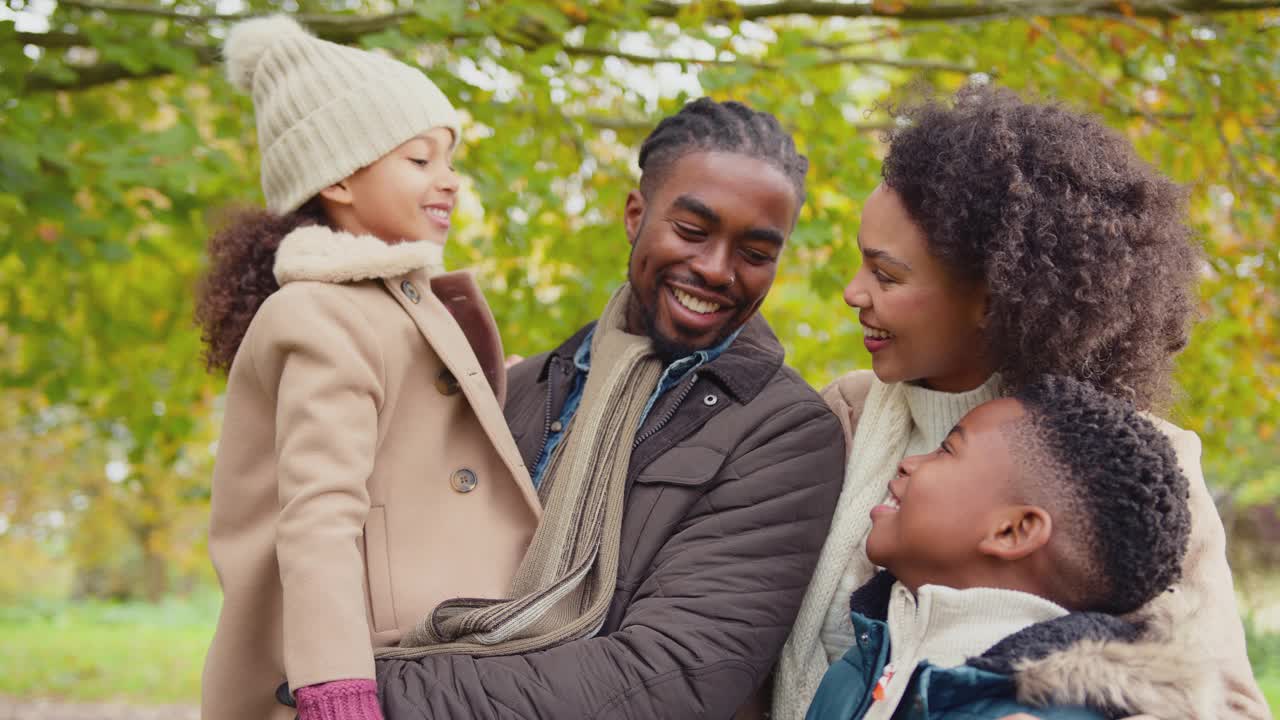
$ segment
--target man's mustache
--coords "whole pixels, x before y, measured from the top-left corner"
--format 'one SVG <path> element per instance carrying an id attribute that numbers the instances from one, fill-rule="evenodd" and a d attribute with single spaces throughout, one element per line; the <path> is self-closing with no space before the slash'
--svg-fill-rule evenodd
<path id="1" fill-rule="evenodd" d="M 666 284 L 669 280 L 690 287 L 703 290 L 734 300 L 735 305 L 740 304 L 735 295 L 729 292 L 730 285 L 719 287 L 713 286 L 700 277 L 692 274 L 688 275 L 664 272 L 659 275 L 658 280 L 660 284 Z"/>

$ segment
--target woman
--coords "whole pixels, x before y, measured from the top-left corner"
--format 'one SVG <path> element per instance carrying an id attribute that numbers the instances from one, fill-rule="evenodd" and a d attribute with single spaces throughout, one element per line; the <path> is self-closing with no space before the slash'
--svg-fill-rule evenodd
<path id="1" fill-rule="evenodd" d="M 901 458 L 934 449 L 961 416 L 982 402 L 1016 390 L 1038 375 L 1050 373 L 1078 378 L 1154 411 L 1169 399 L 1172 357 L 1187 344 L 1198 258 L 1183 220 L 1183 192 L 1139 159 L 1127 141 L 1095 120 L 1055 106 L 1024 103 L 1011 92 L 980 86 L 962 88 L 951 107 L 931 102 L 908 108 L 890 137 L 882 184 L 866 199 L 859 236 L 863 264 L 845 291 L 845 301 L 858 312 L 875 373 L 859 371 L 839 379 L 823 393 L 850 435 L 850 461 L 832 527 L 780 663 L 774 686 L 774 719 L 802 718 L 824 671 L 855 642 L 847 599 L 874 571 L 863 550 L 871 507 L 881 503 Z M 1199 470 L 1199 438 L 1162 421 L 1191 483 L 1192 535 L 1176 596 L 1197 609 L 1194 626 L 1206 652 L 1220 652 L 1223 717 L 1270 717 L 1249 668 L 1225 555 L 1224 531 Z"/>

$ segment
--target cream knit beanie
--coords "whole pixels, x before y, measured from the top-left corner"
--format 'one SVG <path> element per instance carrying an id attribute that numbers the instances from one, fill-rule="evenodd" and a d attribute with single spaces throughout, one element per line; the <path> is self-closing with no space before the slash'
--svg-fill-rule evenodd
<path id="1" fill-rule="evenodd" d="M 295 210 L 321 190 L 351 175 L 415 136 L 438 126 L 452 130 L 455 144 L 460 134 L 457 114 L 445 95 L 419 70 L 382 55 L 317 39 L 289 17 L 281 15 L 242 21 L 232 27 L 223 48 L 228 76 L 234 87 L 253 96 L 262 161 L 262 183 L 268 210 L 279 216 Z"/>

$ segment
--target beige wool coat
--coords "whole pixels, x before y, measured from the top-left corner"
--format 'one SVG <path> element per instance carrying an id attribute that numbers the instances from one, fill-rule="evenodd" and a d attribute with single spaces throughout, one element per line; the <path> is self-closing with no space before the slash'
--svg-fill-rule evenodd
<path id="1" fill-rule="evenodd" d="M 440 252 L 423 242 L 392 245 L 319 227 L 304 227 L 285 237 L 278 251 L 274 273 L 282 287 L 265 301 L 253 320 L 230 369 L 224 423 L 214 469 L 209 546 L 225 599 L 203 673 L 202 716 L 206 720 L 292 719 L 295 711 L 278 704 L 273 693 L 283 681 L 295 688 L 332 680 L 374 678 L 373 648 L 392 644 L 443 600 L 455 597 L 505 597 L 540 516 L 538 500 L 501 412 L 506 378 L 500 339 L 489 308 L 471 276 L 461 273 L 435 274 L 426 266 Z"/>

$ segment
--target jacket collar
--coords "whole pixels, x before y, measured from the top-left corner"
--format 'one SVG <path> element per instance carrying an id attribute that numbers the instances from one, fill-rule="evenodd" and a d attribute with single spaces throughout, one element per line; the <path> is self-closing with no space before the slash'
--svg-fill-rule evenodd
<path id="1" fill-rule="evenodd" d="M 735 341 L 718 357 L 700 368 L 698 372 L 712 377 L 742 404 L 750 403 L 782 366 L 785 355 L 784 349 L 765 320 L 757 313 L 744 325 Z M 575 354 L 595 324 L 594 320 L 583 327 L 548 355 L 539 372 L 538 382 L 546 381 L 552 358 L 557 358 L 571 368 Z"/>
<path id="2" fill-rule="evenodd" d="M 1077 612 L 1035 624 L 1004 638 L 979 656 L 968 659 L 964 667 L 1013 677 L 1018 700 L 1032 706 L 1065 705 L 1091 707 L 1115 717 L 1146 714 L 1166 720 L 1187 720 L 1213 716 L 1222 705 L 1210 652 L 1195 645 L 1182 628 L 1195 622 L 1193 610 L 1186 607 L 1175 591 L 1150 604 L 1141 617 L 1124 618 L 1098 613 Z M 883 570 L 852 594 L 850 602 L 856 628 L 886 621 L 895 577 Z"/>
<path id="3" fill-rule="evenodd" d="M 303 280 L 339 283 L 394 277 L 425 268 L 438 272 L 442 264 L 443 246 L 429 241 L 420 241 L 388 244 L 371 235 L 355 235 L 320 225 L 298 227 L 284 237 L 276 253 L 274 273 L 279 285 Z"/>

